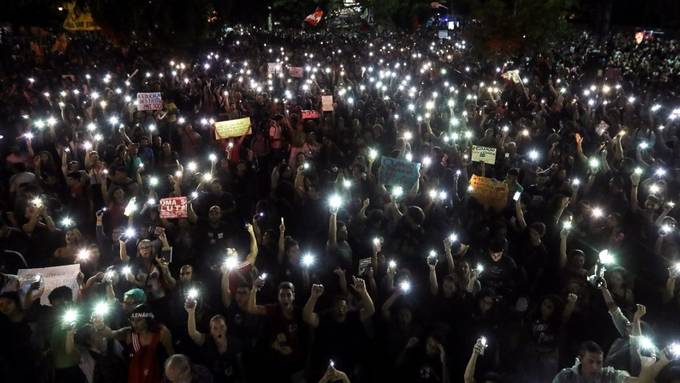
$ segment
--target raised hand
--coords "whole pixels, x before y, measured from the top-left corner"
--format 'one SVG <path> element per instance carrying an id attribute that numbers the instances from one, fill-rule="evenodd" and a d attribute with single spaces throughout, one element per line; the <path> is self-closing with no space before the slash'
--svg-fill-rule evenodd
<path id="1" fill-rule="evenodd" d="M 313 286 L 312 284 L 311 296 L 314 298 L 319 298 L 322 294 L 323 296 L 324 290 L 325 290 L 323 285 L 319 284 L 314 284 Z"/>

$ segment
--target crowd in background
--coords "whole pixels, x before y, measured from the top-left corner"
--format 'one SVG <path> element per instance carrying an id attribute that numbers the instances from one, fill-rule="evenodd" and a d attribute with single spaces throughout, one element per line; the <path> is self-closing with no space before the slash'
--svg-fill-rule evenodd
<path id="1" fill-rule="evenodd" d="M 459 36 L 439 40 L 435 34 L 272 31 L 237 26 L 209 51 L 191 54 L 136 44 L 121 49 L 94 35 L 44 36 L 38 41 L 23 31 L 3 36 L 0 59 L 0 216 L 0 375 L 8 382 L 462 382 L 680 382 L 680 301 L 680 237 L 676 221 L 680 171 L 680 96 L 680 46 L 677 41 L 614 35 L 600 43 L 584 32 L 529 56 L 479 58 Z M 19 278 L 17 270 L 80 264 L 76 285 L 46 289 L 45 277 Z M 420 164 L 414 185 L 397 185 L 383 178 L 384 157 Z M 475 192 L 472 176 L 497 180 L 506 202 L 492 206 Z M 250 133 L 217 140 L 215 122 L 250 117 Z M 165 197 L 187 197 L 186 218 L 161 218 L 159 204 Z M 162 110 L 138 111 L 137 92 L 162 92 Z M 493 163 L 473 161 L 472 145 L 496 149 Z M 332 111 L 322 111 L 322 95 L 333 95 Z M 319 117 L 303 119 L 302 111 L 317 110 Z"/>

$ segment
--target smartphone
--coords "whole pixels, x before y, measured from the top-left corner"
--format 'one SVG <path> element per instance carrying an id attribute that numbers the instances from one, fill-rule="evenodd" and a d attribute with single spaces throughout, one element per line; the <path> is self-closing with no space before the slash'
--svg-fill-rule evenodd
<path id="1" fill-rule="evenodd" d="M 520 198 L 521 194 L 522 193 L 518 191 L 514 193 L 513 198 L 514 201 L 518 201 Z"/>
<path id="2" fill-rule="evenodd" d="M 43 278 L 42 277 L 40 274 L 38 274 L 34 276 L 33 281 L 30 286 L 31 291 L 32 290 L 36 290 L 39 289 Z"/>
<path id="3" fill-rule="evenodd" d="M 162 252 L 161 257 L 160 257 L 162 261 L 168 263 L 168 264 L 172 263 L 173 253 L 173 249 L 171 248 L 167 251 Z"/>

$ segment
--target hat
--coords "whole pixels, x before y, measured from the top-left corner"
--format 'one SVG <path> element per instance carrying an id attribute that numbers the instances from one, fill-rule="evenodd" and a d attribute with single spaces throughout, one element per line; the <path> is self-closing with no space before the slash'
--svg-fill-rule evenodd
<path id="1" fill-rule="evenodd" d="M 134 301 L 136 303 L 141 305 L 142 304 L 146 303 L 146 296 L 144 291 L 138 288 L 134 288 L 129 290 L 124 293 L 124 298 L 131 297 Z"/>
<path id="2" fill-rule="evenodd" d="M 139 304 L 141 305 L 136 306 L 129 315 L 130 320 L 131 319 L 136 319 L 140 318 L 150 320 L 154 320 L 155 316 L 150 307 L 144 304 Z"/>

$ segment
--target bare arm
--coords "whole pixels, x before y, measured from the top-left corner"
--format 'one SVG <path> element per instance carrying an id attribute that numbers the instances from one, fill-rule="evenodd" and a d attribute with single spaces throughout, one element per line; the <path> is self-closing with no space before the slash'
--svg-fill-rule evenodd
<path id="1" fill-rule="evenodd" d="M 172 343 L 172 336 L 169 330 L 164 326 L 161 327 L 160 336 L 160 342 L 163 346 L 167 355 L 173 355 L 174 353 L 174 349 Z"/>
<path id="2" fill-rule="evenodd" d="M 221 295 L 222 303 L 227 309 L 231 305 L 232 301 L 232 296 L 230 291 L 229 270 L 225 268 L 222 272 L 221 283 Z"/>
<path id="3" fill-rule="evenodd" d="M 317 328 L 319 325 L 319 316 L 315 311 L 315 307 L 319 297 L 323 294 L 324 290 L 323 285 L 318 285 L 316 284 L 312 286 L 311 294 L 305 305 L 303 309 L 303 321 L 313 328 Z"/>
<path id="4" fill-rule="evenodd" d="M 360 318 L 362 322 L 366 322 L 368 320 L 374 315 L 375 311 L 375 307 L 371 298 L 367 290 L 366 285 L 364 280 L 360 278 L 353 277 L 353 283 L 352 287 L 355 292 L 359 295 L 361 308 L 360 311 Z"/>
<path id="5" fill-rule="evenodd" d="M 430 293 L 434 296 L 436 296 L 439 290 L 438 282 L 436 272 L 436 264 L 433 265 L 428 263 L 429 273 L 429 277 Z"/>
<path id="6" fill-rule="evenodd" d="M 567 263 L 567 245 L 568 233 L 569 233 L 567 229 L 562 229 L 560 232 L 560 256 L 559 261 L 560 269 L 564 269 L 566 267 Z"/>
<path id="7" fill-rule="evenodd" d="M 518 201 L 515 201 L 515 212 L 518 224 L 522 230 L 525 230 L 527 226 L 524 216 L 523 210 L 522 209 L 520 200 L 516 200 Z"/>
<path id="8" fill-rule="evenodd" d="M 337 211 L 332 210 L 330 213 L 329 222 L 328 241 L 328 245 L 332 247 L 337 245 Z"/>
<path id="9" fill-rule="evenodd" d="M 266 315 L 266 308 L 263 306 L 258 306 L 256 302 L 257 288 L 254 283 L 250 291 L 247 309 L 248 313 L 256 315 Z"/>
<path id="10" fill-rule="evenodd" d="M 254 265 L 258 254 L 258 247 L 257 240 L 255 236 L 254 229 L 252 224 L 246 224 L 246 230 L 248 231 L 250 243 L 249 252 L 244 263 Z"/>
<path id="11" fill-rule="evenodd" d="M 185 308 L 187 312 L 188 316 L 187 327 L 188 333 L 191 338 L 196 345 L 201 346 L 205 343 L 205 334 L 201 333 L 197 330 L 196 325 L 195 313 L 196 303 L 187 301 L 185 304 Z"/>

